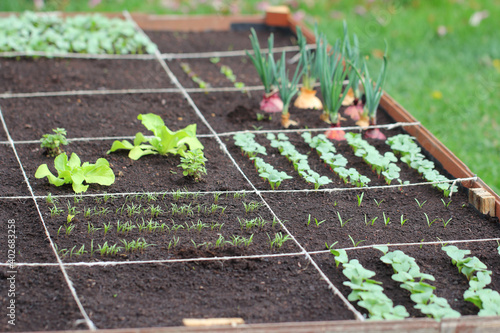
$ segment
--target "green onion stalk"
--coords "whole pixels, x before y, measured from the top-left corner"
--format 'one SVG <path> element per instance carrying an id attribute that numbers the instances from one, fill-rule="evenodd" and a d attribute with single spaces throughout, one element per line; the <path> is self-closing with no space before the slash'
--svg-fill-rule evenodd
<path id="1" fill-rule="evenodd" d="M 348 106 L 345 111 L 345 114 L 350 116 L 354 120 L 359 120 L 361 115 L 363 112 L 362 93 L 360 89 L 360 80 L 356 72 L 356 68 L 360 68 L 360 59 L 359 42 L 356 34 L 353 34 L 353 44 L 351 45 L 350 39 L 348 33 L 347 24 L 344 20 L 344 32 L 343 53 L 346 57 L 351 65 L 350 65 L 348 70 L 349 90 L 347 95 L 343 102 L 343 106 Z"/>
<path id="2" fill-rule="evenodd" d="M 316 53 L 318 64 L 320 70 L 319 74 L 321 93 L 322 93 L 324 110 L 321 119 L 332 124 L 330 129 L 324 134 L 330 139 L 339 140 L 345 140 L 345 132 L 337 129 L 340 125 L 340 118 L 338 112 L 347 93 L 348 89 L 343 89 L 343 83 L 347 75 L 346 69 L 343 63 L 344 59 L 340 51 L 340 41 L 337 40 L 331 52 L 328 52 L 326 38 L 322 35 L 317 40 L 317 46 Z"/>
<path id="3" fill-rule="evenodd" d="M 302 32 L 300 27 L 297 27 L 297 32 L 298 44 L 300 48 L 300 57 L 304 65 L 304 73 L 302 77 L 302 86 L 299 95 L 294 103 L 295 107 L 303 109 L 316 109 L 320 110 L 324 108 L 321 101 L 316 95 L 316 90 L 314 89 L 318 74 L 318 68 L 315 53 L 309 49 L 307 49 L 307 41 Z M 317 36 L 317 29 L 314 30 Z"/>
<path id="4" fill-rule="evenodd" d="M 247 50 L 246 53 L 254 65 L 264 87 L 265 92 L 262 100 L 260 103 L 260 110 L 270 113 L 281 112 L 283 108 L 283 103 L 279 96 L 278 91 L 273 87 L 276 83 L 276 66 L 273 55 L 274 36 L 272 33 L 268 39 L 268 53 L 266 58 L 262 53 L 255 30 L 251 27 L 251 32 L 250 39 L 254 53 L 252 56 Z"/>
<path id="5" fill-rule="evenodd" d="M 289 108 L 292 98 L 297 94 L 298 90 L 298 83 L 304 72 L 304 68 L 302 65 L 302 59 L 300 60 L 298 65 L 291 80 L 288 79 L 288 73 L 286 69 L 286 63 L 285 52 L 283 51 L 281 59 L 278 63 L 276 77 L 278 78 L 277 82 L 277 86 L 283 102 L 283 106 L 281 118 L 281 123 L 284 128 L 287 128 L 292 125 L 297 125 L 297 122 L 290 120 Z"/>
<path id="6" fill-rule="evenodd" d="M 387 59 L 384 54 L 382 67 L 377 80 L 374 84 L 370 76 L 367 65 L 365 60 L 363 68 L 364 78 L 357 68 L 356 72 L 362 83 L 366 99 L 363 113 L 360 119 L 356 122 L 359 126 L 364 127 L 376 125 L 376 119 L 377 111 L 383 92 L 383 86 L 385 82 L 386 75 Z M 364 134 L 366 138 L 385 140 L 386 136 L 378 128 L 366 130 Z"/>

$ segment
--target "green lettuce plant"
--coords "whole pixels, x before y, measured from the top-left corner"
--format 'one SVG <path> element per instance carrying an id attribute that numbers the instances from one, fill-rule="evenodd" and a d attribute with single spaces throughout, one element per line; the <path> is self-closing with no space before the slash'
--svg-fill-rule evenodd
<path id="1" fill-rule="evenodd" d="M 65 184 L 72 184 L 72 187 L 75 193 L 85 192 L 88 188 L 88 185 L 83 185 L 84 182 L 89 183 L 96 183 L 100 185 L 108 186 L 114 183 L 115 179 L 115 176 L 106 159 L 100 157 L 94 165 L 87 162 L 82 163 L 80 159 L 74 152 L 69 159 L 69 161 L 66 153 L 62 153 L 54 159 L 54 165 L 58 173 L 58 176 L 53 175 L 46 163 L 39 166 L 35 174 L 35 178 L 42 178 L 47 177 L 49 183 L 57 186 L 61 186 Z"/>
<path id="2" fill-rule="evenodd" d="M 137 160 L 143 156 L 153 154 L 166 155 L 170 154 L 184 156 L 188 150 L 194 150 L 198 149 L 203 150 L 204 148 L 200 141 L 196 137 L 196 124 L 189 125 L 183 129 L 174 132 L 167 128 L 160 116 L 151 113 L 147 114 L 139 114 L 138 118 L 147 129 L 153 132 L 154 136 L 151 138 L 146 138 L 141 132 L 137 133 L 132 144 L 128 140 L 118 141 L 114 141 L 111 148 L 107 153 L 111 153 L 121 149 L 130 151 L 128 156 L 133 160 Z"/>

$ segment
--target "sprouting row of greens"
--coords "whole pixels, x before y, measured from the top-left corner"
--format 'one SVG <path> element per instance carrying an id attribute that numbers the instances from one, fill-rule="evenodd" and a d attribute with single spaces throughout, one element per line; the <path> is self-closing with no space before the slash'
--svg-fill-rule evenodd
<path id="1" fill-rule="evenodd" d="M 352 302 L 357 301 L 358 306 L 364 308 L 368 311 L 370 319 L 377 320 L 401 320 L 409 316 L 405 307 L 401 305 L 394 306 L 392 301 L 383 291 L 382 282 L 371 279 L 376 273 L 363 267 L 356 258 L 349 260 L 345 250 L 339 250 L 331 249 L 330 251 L 335 257 L 335 261 L 337 268 L 341 263 L 343 267 L 343 274 L 350 280 L 342 283 L 351 288 L 352 292 L 348 296 L 348 300 Z"/>
<path id="2" fill-rule="evenodd" d="M 183 61 L 180 65 L 185 74 L 194 82 L 198 84 L 199 88 L 203 89 L 206 91 L 207 88 L 210 88 L 210 84 L 201 79 L 191 68 L 189 64 Z"/>
<path id="3" fill-rule="evenodd" d="M 470 250 L 462 250 L 454 246 L 443 246 L 442 249 L 452 259 L 452 263 L 457 267 L 459 272 L 463 273 L 469 281 L 469 289 L 464 292 L 464 299 L 476 305 L 480 310 L 478 314 L 480 316 L 496 316 L 500 315 L 500 294 L 496 291 L 485 287 L 492 282 L 491 278 L 492 272 L 487 270 L 487 266 L 476 257 L 465 257 L 471 253 Z"/>
<path id="4" fill-rule="evenodd" d="M 146 137 L 141 132 L 137 133 L 132 144 L 128 140 L 114 141 L 108 154 L 119 150 L 129 150 L 129 157 L 135 161 L 143 156 L 152 154 L 167 155 L 180 155 L 181 163 L 177 166 L 183 168 L 183 175 L 198 181 L 206 174 L 205 162 L 207 161 L 203 153 L 203 146 L 196 136 L 196 124 L 192 124 L 183 129 L 173 132 L 165 126 L 163 120 L 157 115 L 151 113 L 147 114 L 140 114 L 138 118 L 146 128 L 155 134 L 151 137 Z M 58 173 L 57 177 L 53 175 L 46 163 L 40 165 L 35 174 L 36 178 L 48 178 L 49 183 L 59 187 L 65 184 L 71 184 L 75 193 L 86 192 L 89 186 L 82 183 L 96 183 L 100 185 L 109 186 L 115 182 L 115 176 L 106 158 L 99 158 L 94 165 L 86 161 L 82 164 L 80 158 L 73 152 L 69 160 L 66 153 L 62 151 L 61 146 L 67 144 L 65 129 L 58 128 L 54 130 L 55 134 L 45 134 L 41 140 L 41 147 L 47 149 L 49 156 L 56 156 L 54 160 L 54 166 Z"/>
<path id="5" fill-rule="evenodd" d="M 41 51 L 49 53 L 69 53 L 110 54 L 130 54 L 153 53 L 157 50 L 156 45 L 149 40 L 146 36 L 136 31 L 134 25 L 130 22 L 115 18 L 111 19 L 98 14 L 90 15 L 79 15 L 72 17 L 62 18 L 55 15 L 38 15 L 32 12 L 26 12 L 18 16 L 13 15 L 0 19 L 0 52 L 8 51 L 23 52 Z"/>
<path id="6" fill-rule="evenodd" d="M 294 168 L 299 174 L 306 182 L 314 184 L 314 189 L 317 190 L 320 186 L 328 184 L 332 182 L 328 177 L 322 176 L 318 173 L 311 169 L 308 162 L 308 156 L 298 152 L 293 144 L 289 142 L 289 138 L 284 134 L 280 133 L 276 136 L 272 133 L 267 134 L 267 139 L 271 141 L 271 146 L 278 149 L 281 155 L 285 156 L 294 166 Z"/>
<path id="7" fill-rule="evenodd" d="M 265 147 L 255 141 L 255 135 L 252 133 L 246 133 L 242 132 L 237 134 L 233 137 L 235 141 L 235 145 L 241 148 L 242 152 L 252 160 L 253 160 L 259 176 L 268 181 L 272 189 L 274 190 L 278 188 L 284 180 L 293 178 L 285 173 L 286 172 L 276 170 L 272 165 L 266 162 L 261 158 L 256 155 L 258 154 L 267 155 Z"/>
<path id="8" fill-rule="evenodd" d="M 347 164 L 347 159 L 340 154 L 336 154 L 336 149 L 332 142 L 327 139 L 326 135 L 322 134 L 312 137 L 310 132 L 304 132 L 302 136 L 304 140 L 311 148 L 316 150 L 321 160 L 323 160 L 325 164 L 329 166 L 331 170 L 337 174 L 345 183 L 351 183 L 358 187 L 364 187 L 371 181 L 367 176 L 362 175 L 354 168 L 344 168 Z"/>
<path id="9" fill-rule="evenodd" d="M 246 93 L 245 85 L 243 82 L 237 81 L 237 78 L 233 71 L 229 66 L 220 64 L 220 58 L 216 57 L 212 58 L 210 58 L 210 62 L 220 67 L 220 73 L 222 73 L 229 81 L 233 83 L 234 87 L 238 89 L 243 93 Z"/>
<path id="10" fill-rule="evenodd" d="M 418 171 L 426 181 L 433 182 L 444 181 L 444 183 L 433 184 L 433 186 L 437 188 L 443 192 L 446 197 L 458 190 L 456 186 L 448 183 L 449 179 L 442 175 L 436 170 L 433 162 L 426 159 L 424 155 L 422 154 L 421 149 L 414 140 L 414 138 L 406 134 L 400 134 L 389 138 L 388 138 L 386 142 L 396 154 L 400 155 L 401 161 L 407 164 L 412 168 Z"/>
<path id="11" fill-rule="evenodd" d="M 301 92 L 294 105 L 300 108 L 315 109 L 324 109 L 320 119 L 332 124 L 332 127 L 340 127 L 339 109 L 343 105 L 353 105 L 345 111 L 363 128 L 376 124 L 376 112 L 383 93 L 383 87 L 386 76 L 386 58 L 384 54 L 382 67 L 377 80 L 371 78 L 366 62 L 361 63 L 358 39 L 354 34 L 352 44 L 347 30 L 347 26 L 344 21 L 344 36 L 340 38 L 330 48 L 324 34 L 315 29 L 316 48 L 314 52 L 308 48 L 306 39 L 298 26 L 297 35 L 300 58 L 291 80 L 286 69 L 285 52 L 277 63 L 273 56 L 273 34 L 268 39 L 268 54 L 264 55 L 257 40 L 256 33 L 252 30 L 250 37 L 254 54 L 247 52 L 264 86 L 265 92 L 261 105 L 261 110 L 268 112 L 282 112 L 282 125 L 286 128 L 297 123 L 290 120 L 289 107 L 291 100 L 298 92 L 298 84 L 301 78 L 303 85 Z M 366 129 L 365 135 L 370 138 L 385 139 L 385 135 L 378 129 Z M 326 131 L 327 138 L 338 140 L 344 140 L 344 131 Z M 316 81 L 319 81 L 322 98 L 322 102 L 315 96 L 316 92 L 314 88 Z M 360 82 L 364 90 L 364 106 L 360 87 Z M 344 86 L 344 81 L 349 78 L 348 86 Z"/>
<path id="12" fill-rule="evenodd" d="M 446 299 L 436 296 L 433 292 L 436 288 L 424 280 L 433 281 L 436 279 L 431 275 L 420 272 L 420 268 L 416 263 L 414 258 L 399 250 L 388 252 L 388 246 L 381 246 L 376 248 L 385 254 L 379 259 L 383 262 L 391 265 L 395 273 L 392 275 L 392 279 L 402 283 L 401 288 L 408 290 L 411 294 L 410 299 L 416 303 L 415 308 L 420 310 L 424 314 L 439 320 L 443 318 L 455 318 L 460 317 L 460 313 L 451 308 Z"/>
<path id="13" fill-rule="evenodd" d="M 397 159 L 392 152 L 387 152 L 383 155 L 374 147 L 362 138 L 361 134 L 349 132 L 345 136 L 348 143 L 352 148 L 356 156 L 361 157 L 375 171 L 379 177 L 382 175 L 389 186 L 393 180 L 397 180 L 401 185 L 402 183 L 399 172 L 402 170 L 393 162 L 397 162 Z"/>

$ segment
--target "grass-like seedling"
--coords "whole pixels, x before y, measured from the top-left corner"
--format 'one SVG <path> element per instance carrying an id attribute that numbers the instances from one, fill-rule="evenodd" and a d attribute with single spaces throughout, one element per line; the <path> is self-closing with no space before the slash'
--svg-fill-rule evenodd
<path id="1" fill-rule="evenodd" d="M 274 248 L 279 249 L 283 246 L 285 242 L 291 239 L 292 238 L 288 235 L 284 235 L 280 232 L 277 233 L 276 232 L 274 238 L 272 238 L 268 235 L 267 235 L 269 239 L 270 243 L 270 248 L 272 249 Z"/>
<path id="2" fill-rule="evenodd" d="M 253 240 L 254 233 L 248 238 L 246 238 L 242 236 L 236 235 L 232 235 L 230 240 L 226 241 L 226 243 L 236 247 L 242 246 L 247 247 L 249 247 Z"/>
<path id="3" fill-rule="evenodd" d="M 402 226 L 409 220 L 404 218 L 404 214 L 402 214 L 400 218 L 401 227 Z"/>
<path id="4" fill-rule="evenodd" d="M 58 128 L 52 130 L 55 134 L 44 134 L 40 140 L 41 144 L 41 148 L 45 148 L 48 156 L 54 157 L 62 153 L 63 153 L 62 146 L 69 144 L 66 138 L 67 133 L 64 128 Z"/>
<path id="5" fill-rule="evenodd" d="M 385 212 L 383 212 L 383 216 L 384 224 L 387 226 L 390 222 L 390 218 L 388 217 L 386 217 Z"/>
<path id="6" fill-rule="evenodd" d="M 64 212 L 64 210 L 59 208 L 55 205 L 53 207 L 49 207 L 49 209 L 51 217 L 57 216 Z"/>
<path id="7" fill-rule="evenodd" d="M 415 200 L 419 208 L 422 208 L 427 201 L 428 200 L 426 200 L 421 203 L 419 201 L 416 197 Z"/>
<path id="8" fill-rule="evenodd" d="M 128 217 L 132 217 L 132 215 L 137 215 L 141 214 L 141 211 L 142 205 L 140 204 L 137 205 L 132 202 L 129 206 L 127 203 L 126 209 L 127 215 Z"/>
<path id="9" fill-rule="evenodd" d="M 129 241 L 122 239 L 121 241 L 124 245 L 125 252 L 129 252 L 142 251 L 146 248 L 152 246 L 157 246 L 154 244 L 150 244 L 146 242 L 144 238 L 138 238 L 140 239 Z"/>
<path id="10" fill-rule="evenodd" d="M 45 200 L 47 204 L 50 204 L 55 205 L 59 202 L 57 202 L 57 198 L 54 198 L 50 192 L 47 195 Z"/>
<path id="11" fill-rule="evenodd" d="M 220 233 L 219 236 L 215 243 L 214 247 L 217 248 L 223 248 L 225 243 L 226 243 L 224 236 L 223 237 Z"/>
<path id="12" fill-rule="evenodd" d="M 358 207 L 360 207 L 361 206 L 364 195 L 364 193 L 363 191 L 361 195 L 357 195 L 357 199 Z"/>
<path id="13" fill-rule="evenodd" d="M 263 206 L 263 204 L 255 201 L 250 201 L 249 203 L 243 202 L 242 201 L 246 213 L 251 213 L 258 210 L 259 208 Z"/>
<path id="14" fill-rule="evenodd" d="M 427 223 L 430 228 L 432 224 L 438 220 L 440 219 L 437 218 L 431 221 L 426 213 L 424 213 L 426 220 Z"/>
<path id="15" fill-rule="evenodd" d="M 339 220 L 341 227 L 342 227 L 348 222 L 353 218 L 348 219 L 344 221 L 343 221 L 339 212 L 337 210 L 337 216 Z"/>
<path id="16" fill-rule="evenodd" d="M 218 204 L 219 199 L 222 193 L 223 192 L 217 192 L 213 194 L 214 204 Z"/>
<path id="17" fill-rule="evenodd" d="M 375 203 L 376 203 L 377 207 L 381 207 L 379 206 L 386 200 L 382 199 L 381 201 L 376 201 L 378 200 L 374 199 Z"/>
<path id="18" fill-rule="evenodd" d="M 443 218 L 442 220 L 443 222 L 443 226 L 446 228 L 449 223 L 451 222 L 452 218 L 451 216 L 446 222 Z"/>
<path id="19" fill-rule="evenodd" d="M 349 235 L 348 236 L 351 241 L 353 245 L 353 247 L 357 247 L 360 243 L 367 241 L 365 240 L 359 240 L 358 242 L 354 242 L 356 241 Z"/>
<path id="20" fill-rule="evenodd" d="M 206 89 L 210 87 L 210 84 L 201 79 L 191 68 L 189 64 L 183 61 L 180 65 L 185 74 L 202 89 Z"/>
<path id="21" fill-rule="evenodd" d="M 119 246 L 116 244 L 112 245 L 112 246 L 108 244 L 107 240 L 103 245 L 98 244 L 98 250 L 101 256 L 109 256 L 116 255 L 123 250 L 123 247 Z"/>
<path id="22" fill-rule="evenodd" d="M 129 221 L 128 221 L 124 223 L 120 223 L 120 219 L 119 221 L 118 219 L 116 229 L 117 227 L 117 233 L 120 233 L 127 234 L 132 230 L 136 228 L 137 228 L 137 226 L 131 223 L 133 222 Z"/>
<path id="23" fill-rule="evenodd" d="M 246 195 L 246 192 L 236 192 L 233 194 L 233 198 L 236 199 L 244 199 Z"/>
<path id="24" fill-rule="evenodd" d="M 445 207 L 448 208 L 452 201 L 453 200 L 449 200 L 448 202 L 445 202 L 442 198 L 441 200 L 442 202 Z"/>
<path id="25" fill-rule="evenodd" d="M 173 239 L 169 241 L 167 248 L 169 251 L 172 247 L 174 248 L 178 246 L 180 242 L 180 237 L 173 236 L 172 238 Z"/>
<path id="26" fill-rule="evenodd" d="M 92 235 L 97 231 L 102 229 L 100 228 L 98 228 L 94 226 L 94 225 L 89 222 L 88 223 L 88 234 Z"/>

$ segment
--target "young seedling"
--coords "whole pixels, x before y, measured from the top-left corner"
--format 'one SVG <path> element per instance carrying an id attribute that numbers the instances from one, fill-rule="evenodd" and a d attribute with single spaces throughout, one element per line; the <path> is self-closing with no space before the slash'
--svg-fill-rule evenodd
<path id="1" fill-rule="evenodd" d="M 110 229 L 111 227 L 111 222 L 110 222 L 107 224 L 103 223 L 104 232 L 104 236 L 106 236 L 106 235 Z"/>
<path id="2" fill-rule="evenodd" d="M 426 218 L 426 221 L 429 227 L 431 227 L 432 224 L 438 220 L 438 218 L 435 219 L 431 221 L 430 220 L 427 214 L 425 212 L 424 214 Z"/>
<path id="3" fill-rule="evenodd" d="M 360 243 L 367 241 L 365 240 L 361 240 L 357 242 L 355 242 L 353 238 L 349 235 L 348 236 L 351 241 L 353 245 L 353 247 L 357 247 Z"/>
<path id="4" fill-rule="evenodd" d="M 261 207 L 263 206 L 263 204 L 258 202 L 252 201 L 248 203 L 244 202 L 243 203 L 244 208 L 246 213 L 251 213 L 257 210 Z"/>
<path id="5" fill-rule="evenodd" d="M 196 124 L 191 124 L 184 128 L 174 132 L 167 127 L 161 117 L 152 113 L 147 114 L 139 114 L 137 118 L 140 120 L 147 130 L 153 132 L 153 137 L 147 138 L 140 132 L 136 133 L 133 144 L 126 140 L 120 141 L 114 141 L 111 148 L 107 153 L 108 154 L 121 149 L 129 150 L 129 158 L 136 160 L 144 156 L 152 154 L 158 154 L 164 156 L 170 154 L 184 156 L 188 150 L 203 150 L 204 147 L 196 136 Z"/>
<path id="6" fill-rule="evenodd" d="M 452 201 L 453 200 L 449 200 L 448 202 L 445 202 L 442 198 L 441 200 L 442 202 L 445 207 L 448 208 Z"/>
<path id="7" fill-rule="evenodd" d="M 52 130 L 55 134 L 44 134 L 40 140 L 41 144 L 41 148 L 45 148 L 48 156 L 55 157 L 62 153 L 63 153 L 62 146 L 69 144 L 66 138 L 67 133 L 64 128 L 58 128 Z"/>
<path id="8" fill-rule="evenodd" d="M 95 226 L 89 222 L 88 223 L 88 234 L 94 235 L 93 234 L 97 231 L 102 229 L 100 228 L 93 227 Z"/>
<path id="9" fill-rule="evenodd" d="M 400 218 L 401 226 L 403 226 L 408 220 L 409 219 L 404 219 L 404 215 L 402 214 Z"/>
<path id="10" fill-rule="evenodd" d="M 210 84 L 204 81 L 193 71 L 188 63 L 184 62 L 183 61 L 180 65 L 185 74 L 202 89 L 205 89 L 205 93 L 207 88 L 209 88 Z"/>
<path id="11" fill-rule="evenodd" d="M 184 153 L 184 156 L 181 156 L 181 164 L 177 165 L 184 170 L 183 173 L 184 176 L 193 178 L 197 182 L 202 179 L 202 176 L 207 174 L 205 166 L 205 162 L 208 160 L 204 156 L 203 152 L 200 148 L 195 150 L 189 150 Z"/>
<path id="12" fill-rule="evenodd" d="M 358 208 L 359 207 L 361 206 L 364 195 L 364 193 L 363 191 L 361 195 L 357 195 Z"/>
<path id="13" fill-rule="evenodd" d="M 383 212 L 383 217 L 384 223 L 387 227 L 388 223 L 389 225 L 390 219 L 389 217 L 386 217 L 385 212 Z"/>
<path id="14" fill-rule="evenodd" d="M 419 201 L 416 197 L 415 200 L 419 208 L 420 208 L 424 207 L 422 206 L 428 201 L 426 200 L 421 203 Z"/>
<path id="15" fill-rule="evenodd" d="M 337 210 L 337 214 L 341 227 L 342 227 L 348 222 L 353 218 L 348 219 L 344 221 L 343 221 L 339 212 Z"/>
<path id="16" fill-rule="evenodd" d="M 58 207 L 54 205 L 53 207 L 49 207 L 49 212 L 50 210 L 51 217 L 57 216 L 64 212 L 64 210 L 63 209 L 59 209 Z"/>
<path id="17" fill-rule="evenodd" d="M 86 192 L 88 185 L 83 185 L 83 182 L 89 183 L 96 183 L 100 185 L 109 186 L 115 182 L 115 176 L 106 159 L 102 158 L 97 159 L 96 164 L 91 164 L 88 162 L 81 163 L 80 158 L 73 152 L 69 160 L 66 153 L 60 153 L 54 160 L 54 165 L 58 173 L 57 177 L 53 175 L 46 163 L 39 166 L 34 177 L 38 179 L 47 177 L 50 184 L 57 186 L 61 186 L 65 184 L 72 184 L 73 191 L 76 193 Z"/>
<path id="18" fill-rule="evenodd" d="M 382 199 L 380 202 L 375 199 L 374 198 L 375 204 L 376 202 L 377 207 L 381 207 L 380 206 L 382 203 L 383 202 L 386 200 Z"/>
<path id="19" fill-rule="evenodd" d="M 282 247 L 286 241 L 291 239 L 292 238 L 288 235 L 284 235 L 280 232 L 278 232 L 277 234 L 276 232 L 274 239 L 270 239 L 272 238 L 268 235 L 267 235 L 269 239 L 271 249 L 275 248 L 278 249 Z"/>
<path id="20" fill-rule="evenodd" d="M 443 219 L 443 226 L 446 228 L 449 223 L 451 222 L 452 218 L 451 216 L 446 222 L 443 218 L 442 221 Z"/>

